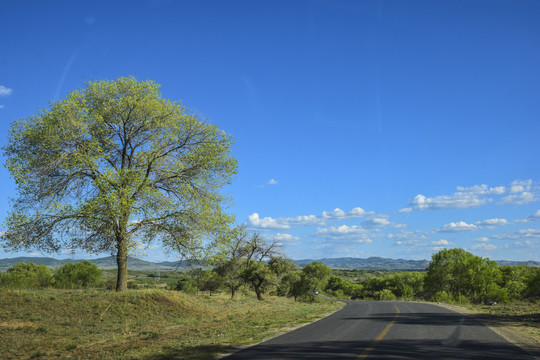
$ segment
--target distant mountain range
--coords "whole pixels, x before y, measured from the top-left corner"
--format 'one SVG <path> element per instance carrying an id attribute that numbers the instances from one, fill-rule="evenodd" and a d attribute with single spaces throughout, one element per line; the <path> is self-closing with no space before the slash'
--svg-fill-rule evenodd
<path id="1" fill-rule="evenodd" d="M 325 258 L 318 260 L 313 260 L 309 259 L 303 260 L 294 260 L 300 266 L 304 266 L 314 261 L 319 261 L 328 266 L 335 269 L 348 269 L 371 270 L 409 270 L 422 271 L 426 269 L 430 262 L 427 260 L 416 260 L 394 259 L 378 257 L 358 258 L 344 257 L 346 258 Z M 495 260 L 500 266 L 515 265 L 520 265 L 540 267 L 540 262 L 534 261 L 517 261 Z"/>
<path id="2" fill-rule="evenodd" d="M 316 260 L 312 259 L 294 260 L 295 263 L 301 267 L 315 261 L 319 261 L 328 266 L 335 269 L 381 270 L 409 270 L 422 271 L 426 269 L 430 262 L 427 260 L 414 260 L 394 259 L 378 257 L 371 257 L 366 259 L 346 257 L 344 258 L 325 258 Z M 173 261 L 151 262 L 131 257 L 128 257 L 128 269 L 132 270 L 147 271 L 165 271 L 184 270 L 193 266 L 193 264 L 187 261 Z M 42 264 L 52 268 L 59 267 L 66 263 L 71 263 L 83 261 L 84 260 L 64 259 L 60 260 L 48 257 L 18 257 L 10 258 L 0 259 L 0 271 L 5 271 L 16 263 L 23 262 L 33 262 L 37 264 Z M 105 269 L 114 269 L 117 267 L 116 258 L 112 256 L 88 260 L 95 264 L 100 268 Z M 536 261 L 516 261 L 496 260 L 499 266 L 516 265 L 524 265 L 540 267 L 540 262 Z"/>
<path id="3" fill-rule="evenodd" d="M 173 262 L 169 261 L 157 262 L 151 262 L 131 257 L 128 257 L 127 264 L 129 270 L 150 271 L 172 271 L 189 267 L 190 263 L 186 261 L 177 261 Z M 74 263 L 84 261 L 84 259 L 63 259 L 61 260 L 48 257 L 18 257 L 14 258 L 10 258 L 0 259 L 0 271 L 5 271 L 16 263 L 23 262 L 32 262 L 45 265 L 51 268 L 56 268 L 68 263 Z M 116 257 L 112 256 L 87 260 L 95 264 L 102 269 L 116 269 L 117 267 Z"/>
<path id="4" fill-rule="evenodd" d="M 347 257 L 343 258 L 325 258 L 318 260 L 307 259 L 303 260 L 296 260 L 295 263 L 302 267 L 314 261 L 319 261 L 328 266 L 335 269 L 348 269 L 371 270 L 425 270 L 430 262 L 427 260 L 414 260 L 394 259 L 378 257 L 370 257 L 365 259 L 361 258 L 356 258 Z"/>

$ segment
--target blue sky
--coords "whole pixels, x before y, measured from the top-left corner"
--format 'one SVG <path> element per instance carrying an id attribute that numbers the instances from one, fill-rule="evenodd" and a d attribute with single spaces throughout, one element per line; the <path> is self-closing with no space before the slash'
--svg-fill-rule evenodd
<path id="1" fill-rule="evenodd" d="M 255 1 L 23 1 L 5 3 L 0 14 L 0 145 L 6 144 L 11 121 L 29 116 L 88 81 L 133 75 L 140 80 L 150 79 L 160 83 L 163 97 L 180 101 L 198 115 L 235 136 L 234 156 L 239 160 L 239 173 L 234 184 L 224 189 L 235 199 L 229 210 L 239 223 L 285 244 L 285 251 L 291 258 L 358 257 L 378 256 L 411 259 L 429 259 L 438 249 L 458 247 L 492 259 L 540 260 L 540 2 L 535 0 Z M 0 220 L 5 217 L 16 188 L 5 167 L 0 168 Z M 155 246 L 145 251 L 147 260 L 175 258 Z M 0 251 L 0 258 L 22 255 Z M 84 256 L 61 253 L 56 257 Z"/>

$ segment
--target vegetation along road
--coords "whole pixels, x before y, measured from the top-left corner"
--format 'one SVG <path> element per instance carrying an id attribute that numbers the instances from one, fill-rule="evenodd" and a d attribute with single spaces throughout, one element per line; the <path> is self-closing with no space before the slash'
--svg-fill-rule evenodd
<path id="1" fill-rule="evenodd" d="M 433 304 L 385 301 L 381 302 L 365 301 L 350 301 L 343 309 L 326 318 L 227 357 L 228 360 L 241 359 L 375 359 L 534 359 L 540 355 L 527 353 L 520 348 L 507 341 L 482 323 L 470 317 L 449 310 Z"/>

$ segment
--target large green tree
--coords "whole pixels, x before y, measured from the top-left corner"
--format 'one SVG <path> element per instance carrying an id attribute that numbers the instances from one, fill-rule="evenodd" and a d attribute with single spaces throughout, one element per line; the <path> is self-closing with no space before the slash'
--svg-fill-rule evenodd
<path id="1" fill-rule="evenodd" d="M 236 160 L 231 155 L 232 138 L 217 127 L 197 118 L 179 103 L 162 98 L 159 92 L 159 85 L 151 81 L 138 81 L 131 77 L 108 81 L 95 81 L 80 90 L 70 92 L 65 98 L 51 104 L 36 115 L 13 122 L 7 145 L 3 148 L 7 167 L 18 185 L 18 194 L 5 224 L 4 247 L 13 250 L 34 248 L 57 252 L 61 247 L 76 248 L 95 253 L 110 252 L 116 255 L 118 268 L 117 291 L 127 290 L 127 254 L 138 246 L 161 240 L 164 247 L 187 256 L 197 255 L 215 241 L 227 239 L 216 235 L 233 220 L 222 209 L 225 198 L 220 191 L 223 186 L 230 183 L 237 170 Z"/>
<path id="2" fill-rule="evenodd" d="M 432 255 L 432 261 L 426 270 L 425 285 L 428 295 L 433 297 L 439 292 L 446 292 L 456 299 L 460 296 L 464 296 L 469 299 L 478 302 L 485 300 L 499 290 L 497 283 L 501 280 L 501 272 L 498 267 L 496 262 L 488 259 L 476 256 L 462 249 L 457 248 L 455 249 L 444 249 Z"/>

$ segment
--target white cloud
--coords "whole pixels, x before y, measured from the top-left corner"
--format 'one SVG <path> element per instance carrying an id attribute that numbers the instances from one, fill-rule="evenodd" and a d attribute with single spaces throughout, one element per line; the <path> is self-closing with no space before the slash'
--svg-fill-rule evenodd
<path id="1" fill-rule="evenodd" d="M 288 234 L 284 234 L 278 233 L 273 236 L 276 240 L 283 241 L 299 240 L 301 238 Z"/>
<path id="2" fill-rule="evenodd" d="M 476 222 L 475 225 L 479 226 L 480 227 L 485 227 L 491 229 L 496 228 L 494 227 L 506 225 L 509 223 L 506 219 L 492 218 L 494 219 L 488 219 L 481 221 Z"/>
<path id="3" fill-rule="evenodd" d="M 436 252 L 446 249 L 444 246 L 438 246 L 434 247 L 431 247 L 431 250 Z"/>
<path id="4" fill-rule="evenodd" d="M 347 213 L 341 209 L 337 208 L 330 212 L 324 211 L 321 216 L 322 218 L 333 219 L 348 219 L 359 218 L 374 214 L 372 211 L 366 211 L 359 207 L 354 207 L 351 211 Z"/>
<path id="5" fill-rule="evenodd" d="M 471 248 L 474 250 L 484 250 L 489 251 L 497 249 L 497 246 L 496 246 L 492 244 L 480 243 L 482 244 L 477 244 L 472 246 Z"/>
<path id="6" fill-rule="evenodd" d="M 373 212 L 371 211 L 366 211 L 363 209 L 359 207 L 354 207 L 348 214 L 348 216 L 352 218 L 357 218 L 373 214 Z"/>
<path id="7" fill-rule="evenodd" d="M 277 241 L 281 243 L 285 243 L 287 245 L 299 245 L 301 244 L 300 237 L 295 236 L 288 234 L 276 233 L 275 235 L 271 236 L 271 239 Z"/>
<path id="8" fill-rule="evenodd" d="M 409 213 L 414 209 L 411 208 L 404 208 L 397 211 L 398 214 Z"/>
<path id="9" fill-rule="evenodd" d="M 475 241 L 482 242 L 486 242 L 490 240 L 488 237 L 481 237 L 476 239 L 475 240 Z"/>
<path id="10" fill-rule="evenodd" d="M 353 226 L 341 225 L 339 226 L 333 226 L 329 228 L 321 228 L 317 229 L 316 235 L 323 238 L 334 240 L 344 240 L 348 242 L 352 241 L 358 243 L 371 243 L 373 240 L 370 238 L 372 234 L 371 231 L 360 226 L 352 225 Z"/>
<path id="11" fill-rule="evenodd" d="M 515 193 L 529 191 L 531 190 L 533 184 L 532 180 L 528 179 L 529 180 L 514 180 L 511 184 L 510 191 L 511 193 Z"/>
<path id="12" fill-rule="evenodd" d="M 444 195 L 432 197 L 428 197 L 419 193 L 410 203 L 415 210 L 442 209 L 467 208 L 478 207 L 494 200 L 494 197 L 510 194 L 499 200 L 498 204 L 514 204 L 521 205 L 540 200 L 533 191 L 540 188 L 534 184 L 533 180 L 516 180 L 511 183 L 509 187 L 502 186 L 490 187 L 485 184 L 468 187 L 457 186 L 458 191 L 451 195 Z"/>
<path id="13" fill-rule="evenodd" d="M 317 216 L 313 215 L 302 215 L 304 216 L 291 217 L 283 219 L 292 226 L 309 226 L 322 225 L 324 224 L 324 220 Z"/>
<path id="14" fill-rule="evenodd" d="M 259 227 L 259 228 L 276 229 L 286 229 L 290 228 L 290 225 L 283 223 L 276 219 L 269 217 L 260 218 L 258 213 L 254 213 L 250 215 L 249 214 L 248 219 L 252 226 Z"/>
<path id="15" fill-rule="evenodd" d="M 10 96 L 13 91 L 13 90 L 2 85 L 0 85 L 0 96 Z"/>
<path id="16" fill-rule="evenodd" d="M 320 234 L 341 234 L 339 235 L 348 234 L 369 234 L 368 230 L 360 226 L 355 225 L 349 226 L 345 225 L 342 225 L 338 226 L 333 226 L 329 228 L 321 228 L 317 229 L 317 233 Z"/>
<path id="17" fill-rule="evenodd" d="M 330 212 L 324 211 L 323 210 L 322 217 L 325 218 L 344 218 L 346 215 L 345 211 L 342 210 L 338 208 L 337 208 Z"/>
<path id="18" fill-rule="evenodd" d="M 294 217 L 280 218 L 274 218 L 268 217 L 260 218 L 259 213 L 254 213 L 248 216 L 248 221 L 251 226 L 259 228 L 270 229 L 288 229 L 294 226 L 310 226 L 323 225 L 325 220 L 313 215 L 306 215 Z"/>
<path id="19" fill-rule="evenodd" d="M 257 228 L 274 229 L 288 229 L 295 226 L 318 226 L 325 225 L 327 220 L 342 220 L 359 218 L 375 214 L 371 211 L 366 211 L 359 207 L 355 207 L 350 212 L 346 212 L 338 208 L 337 208 L 330 212 L 324 211 L 320 216 L 312 215 L 303 215 L 295 217 L 286 217 L 274 218 L 268 217 L 260 218 L 259 213 L 254 213 L 248 216 L 248 223 L 252 226 Z M 378 215 L 381 217 L 385 215 Z"/>
<path id="20" fill-rule="evenodd" d="M 272 179 L 267 182 L 268 185 L 274 185 L 278 184 L 278 181 L 272 178 Z"/>
<path id="21" fill-rule="evenodd" d="M 394 244 L 399 246 L 406 245 L 416 245 L 418 244 L 418 240 L 410 240 L 406 241 L 400 240 L 396 240 Z"/>
<path id="22" fill-rule="evenodd" d="M 488 202 L 484 199 L 480 199 L 475 193 L 469 193 L 459 192 L 449 196 L 440 196 L 429 198 L 421 194 L 417 195 L 410 203 L 416 210 L 439 209 L 466 208 L 478 207 Z"/>
<path id="23" fill-rule="evenodd" d="M 494 235 L 493 238 L 502 239 L 521 239 L 540 238 L 540 229 L 522 229 L 520 230 Z"/>
<path id="24" fill-rule="evenodd" d="M 5 106 L 0 104 L 0 109 L 5 108 L 3 107 Z"/>
<path id="25" fill-rule="evenodd" d="M 527 239 L 526 240 L 520 241 L 515 242 L 513 245 L 518 247 L 533 248 L 533 249 L 540 248 L 540 242 L 536 241 L 532 241 Z"/>
<path id="26" fill-rule="evenodd" d="M 388 234 L 386 238 L 400 241 L 402 243 L 406 243 L 417 242 L 421 240 L 425 240 L 427 239 L 426 235 L 420 235 L 417 231 L 416 233 L 409 231 L 404 230 L 400 230 L 400 232 L 396 234 Z"/>
<path id="27" fill-rule="evenodd" d="M 473 194 L 482 195 L 500 195 L 505 194 L 507 190 L 504 186 L 490 187 L 487 185 L 484 184 L 480 185 L 475 185 L 471 187 L 464 187 L 458 186 L 457 189 L 460 192 L 465 192 Z"/>
<path id="28" fill-rule="evenodd" d="M 472 224 L 467 224 L 467 223 L 463 221 L 458 221 L 460 222 L 452 222 L 443 226 L 444 227 L 434 230 L 436 232 L 458 232 L 475 231 L 478 229 L 476 225 Z"/>
<path id="29" fill-rule="evenodd" d="M 442 245 L 447 246 L 452 244 L 447 240 L 443 239 L 440 240 L 434 241 L 433 240 L 431 244 L 434 245 Z"/>
<path id="30" fill-rule="evenodd" d="M 362 222 L 362 225 L 367 228 L 378 228 L 388 226 L 392 223 L 388 221 L 386 217 L 380 216 L 377 217 L 374 217 L 366 220 Z"/>
<path id="31" fill-rule="evenodd" d="M 526 218 L 520 219 L 515 219 L 514 218 L 513 223 L 526 223 L 536 221 L 540 221 L 540 210 L 537 210 L 536 213 L 535 213 L 531 215 Z"/>
<path id="32" fill-rule="evenodd" d="M 540 200 L 539 198 L 536 198 L 535 194 L 531 192 L 525 191 L 515 195 L 509 195 L 505 197 L 502 198 L 498 203 L 498 204 L 503 205 L 509 204 L 518 205 L 523 205 L 532 202 Z"/>

